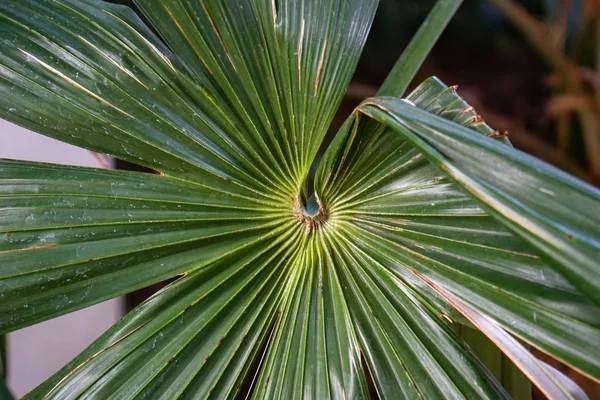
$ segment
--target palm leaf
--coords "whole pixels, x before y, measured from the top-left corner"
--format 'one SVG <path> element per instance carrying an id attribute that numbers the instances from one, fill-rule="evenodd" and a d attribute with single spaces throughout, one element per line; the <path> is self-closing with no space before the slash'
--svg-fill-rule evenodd
<path id="1" fill-rule="evenodd" d="M 376 170 L 396 185 L 393 189 L 376 191 L 372 201 L 359 204 L 361 222 L 365 243 L 387 258 L 391 268 L 401 260 L 402 264 L 445 285 L 471 305 L 485 314 L 491 315 L 507 329 L 591 376 L 598 377 L 597 342 L 600 337 L 597 308 L 594 296 L 585 296 L 576 285 L 586 276 L 588 285 L 597 285 L 597 276 L 588 272 L 597 270 L 597 264 L 592 261 L 598 244 L 596 230 L 594 210 L 600 196 L 597 190 L 493 139 L 425 112 L 398 99 L 382 98 L 366 101 L 359 111 L 388 124 L 403 135 L 398 140 L 414 144 L 422 151 L 417 158 L 424 155 L 438 165 L 453 178 L 460 173 L 456 184 L 425 175 L 417 170 L 412 175 L 422 179 L 421 184 L 410 181 L 399 189 L 389 173 L 378 166 Z M 515 221 L 530 228 L 536 226 L 523 218 L 516 219 L 509 213 L 521 211 L 506 204 L 533 204 L 538 187 L 530 185 L 537 180 L 572 189 L 560 192 L 553 186 L 559 198 L 550 197 L 545 204 L 536 208 L 536 216 L 543 223 L 550 220 L 555 231 L 568 230 L 559 242 L 540 231 L 536 240 L 528 244 L 531 233 L 523 233 L 523 227 L 514 227 Z M 480 118 L 467 106 L 451 90 L 435 81 L 428 81 L 408 97 L 423 105 L 423 90 L 433 90 L 429 106 L 432 111 L 458 115 L 467 124 Z M 422 209 L 431 209 L 437 225 L 449 211 L 475 222 L 471 227 L 454 219 L 455 227 L 445 225 L 442 231 L 427 231 L 432 223 L 422 223 L 417 219 L 429 214 Z M 440 151 L 450 152 L 461 147 L 441 138 L 458 139 L 458 131 L 464 140 L 478 143 L 477 150 L 465 148 L 460 158 L 470 165 L 456 169 Z M 462 179 L 466 171 L 479 177 L 489 176 L 484 189 L 492 191 L 509 190 L 514 199 L 503 193 L 502 200 L 486 198 L 476 190 L 483 186 L 469 185 Z M 554 253 L 540 253 L 554 246 L 570 254 L 587 250 L 578 259 L 587 258 L 588 264 L 578 265 L 573 262 L 556 266 Z M 491 155 L 499 153 L 531 166 L 512 173 L 504 168 L 510 163 L 505 159 L 504 164 Z M 448 195 L 442 200 L 422 195 L 442 182 Z M 373 241 L 373 234 L 379 228 L 388 231 L 389 244 Z M 426 141 L 428 147 L 421 146 L 416 132 L 436 134 L 437 141 Z M 565 192 L 571 194 L 569 210 L 582 210 L 577 216 L 560 213 L 567 212 L 566 199 L 560 198 Z M 457 197 L 452 189 L 456 185 L 464 186 L 477 203 L 461 193 Z M 571 268 L 579 274 L 571 284 L 562 274 L 569 277 L 564 268 Z M 477 220 L 483 218 L 493 224 L 482 230 Z M 386 196 L 402 196 L 403 201 L 384 201 Z M 484 124 L 477 121 L 477 127 L 482 133 L 491 130 Z M 492 213 L 486 216 L 478 206 L 480 201 Z M 414 206 L 421 206 L 418 218 L 413 220 Z M 573 234 L 584 239 L 573 242 Z M 590 219 L 582 223 L 581 213 Z M 344 137 L 352 139 L 352 134 L 346 132 Z M 449 95 L 455 100 L 444 103 Z M 328 162 L 332 164 L 334 157 L 330 155 Z M 411 260 L 410 253 L 418 256 Z M 446 232 L 446 239 L 440 234 Z"/>
<path id="2" fill-rule="evenodd" d="M 459 299 L 430 282 L 439 291 L 479 329 L 493 341 L 505 352 L 540 389 L 549 398 L 587 399 L 587 395 L 569 379 L 550 366 L 537 359 L 524 348 L 518 341 L 488 319 L 484 316 L 460 301 Z"/>
<path id="3" fill-rule="evenodd" d="M 152 168 L 161 175 L 57 166 L 5 160 L 0 162 L 0 332 L 5 332 L 63 314 L 171 277 L 179 277 L 130 313 L 64 368 L 32 392 L 28 398 L 132 397 L 182 398 L 252 396 L 256 398 L 367 398 L 370 375 L 380 397 L 437 398 L 441 397 L 504 398 L 509 395 L 460 337 L 451 324 L 475 325 L 492 339 L 512 340 L 509 331 L 595 377 L 600 377 L 597 349 L 600 324 L 591 259 L 599 232 L 563 209 L 569 195 L 588 208 L 600 204 L 598 193 L 492 139 L 476 138 L 473 130 L 448 121 L 444 116 L 488 134 L 489 129 L 462 112 L 466 106 L 442 85 L 431 80 L 410 97 L 423 111 L 394 98 L 369 99 L 347 120 L 319 165 L 313 197 L 306 190 L 307 174 L 352 74 L 376 8 L 377 1 L 271 1 L 151 0 L 137 3 L 160 39 L 130 9 L 95 0 L 27 0 L 0 3 L 0 29 L 6 49 L 0 55 L 0 90 L 0 116 L 46 135 Z M 476 164 L 490 158 L 517 163 L 508 175 L 527 176 L 536 167 L 540 178 L 564 188 L 551 204 L 534 209 L 526 195 L 503 186 L 498 174 L 477 170 Z M 516 363 L 551 395 L 575 397 L 580 393 L 533 359 L 520 344 L 500 348 L 529 361 Z M 422 37 L 435 38 L 459 2 L 433 12 L 437 24 Z M 568 228 L 578 240 L 553 241 L 541 233 L 557 234 Z M 544 232 L 525 229 L 534 218 L 551 226 Z M 478 322 L 473 314 L 494 321 L 494 330 Z M 524 218 L 522 225 L 506 218 L 507 210 Z M 417 40 L 416 60 L 430 46 Z M 510 199 L 502 209 L 490 192 Z M 481 155 L 470 157 L 474 145 L 481 145 Z M 564 257 L 576 254 L 577 262 L 567 265 Z M 452 169 L 437 169 L 444 159 Z"/>
<path id="4" fill-rule="evenodd" d="M 0 161 L 0 199 L 2 220 L 0 250 L 0 290 L 3 300 L 0 304 L 0 322 L 5 332 L 61 315 L 201 267 L 241 249 L 247 249 L 256 243 L 270 242 L 294 223 L 282 223 L 281 212 L 260 212 L 261 205 L 252 210 L 253 203 L 229 193 L 221 193 L 193 184 L 155 175 L 36 164 L 28 162 Z"/>
<path id="5" fill-rule="evenodd" d="M 600 279 L 597 273 L 600 243 L 597 239 L 600 234 L 599 217 L 595 211 L 600 191 L 524 153 L 496 145 L 490 140 L 447 122 L 392 98 L 382 98 L 371 102 L 367 101 L 362 109 L 366 112 L 377 109 L 376 114 L 380 114 L 383 109 L 397 115 L 392 125 L 398 126 L 402 115 L 411 120 L 412 130 L 421 132 L 420 139 L 430 147 L 420 146 L 421 150 L 433 160 L 496 217 L 545 256 L 547 260 L 592 300 L 600 304 Z"/>

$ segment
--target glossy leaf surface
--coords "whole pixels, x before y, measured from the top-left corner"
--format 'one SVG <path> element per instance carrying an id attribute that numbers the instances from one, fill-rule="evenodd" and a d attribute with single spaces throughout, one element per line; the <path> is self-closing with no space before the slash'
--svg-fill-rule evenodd
<path id="1" fill-rule="evenodd" d="M 170 278 L 178 278 L 130 313 L 63 369 L 31 393 L 28 398 L 301 398 L 368 398 L 370 378 L 381 398 L 505 398 L 509 395 L 451 327 L 456 322 L 480 328 L 488 337 L 504 339 L 510 346 L 498 346 L 510 355 L 521 354 L 527 362 L 514 361 L 525 371 L 546 371 L 506 332 L 510 332 L 596 378 L 600 377 L 600 311 L 594 291 L 598 284 L 594 259 L 599 235 L 591 209 L 600 205 L 598 192 L 524 155 L 498 140 L 476 134 L 491 132 L 453 91 L 437 81 L 428 81 L 409 97 L 414 105 L 390 97 L 367 100 L 348 118 L 320 163 L 312 196 L 304 191 L 308 172 L 355 67 L 378 1 L 154 0 L 137 2 L 160 38 L 129 9 L 94 0 L 26 0 L 0 3 L 0 91 L 0 116 L 52 137 L 155 169 L 159 175 L 58 166 L 6 160 L 0 164 L 0 326 L 4 333 Z M 547 393 L 573 394 L 564 379 L 551 372 L 551 382 L 531 373 L 534 384 L 548 386 Z M 537 192 L 526 185 L 534 180 L 549 182 L 544 188 L 556 194 L 550 202 L 534 208 Z M 505 175 L 489 170 L 490 163 L 506 166 Z M 589 210 L 578 214 L 566 210 L 574 203 Z M 437 16 L 446 22 L 454 6 Z M 493 329 L 479 322 L 473 315 L 493 323 Z M 515 189 L 502 178 L 520 181 Z"/>

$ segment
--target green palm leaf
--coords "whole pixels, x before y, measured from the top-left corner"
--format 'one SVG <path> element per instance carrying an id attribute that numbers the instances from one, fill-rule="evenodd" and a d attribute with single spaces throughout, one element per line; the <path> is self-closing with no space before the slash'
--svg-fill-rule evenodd
<path id="1" fill-rule="evenodd" d="M 554 224 L 556 228 L 567 227 L 575 234 L 575 229 L 584 229 L 580 237 L 593 239 L 585 244 L 593 248 L 596 227 L 593 203 L 600 197 L 596 190 L 570 178 L 565 180 L 560 172 L 492 139 L 414 107 L 399 99 L 382 98 L 364 101 L 357 114 L 351 116 L 324 158 L 315 183 L 316 190 L 336 215 L 352 223 L 346 235 L 357 239 L 357 246 L 399 277 L 409 280 L 412 273 L 423 274 L 449 288 L 478 310 L 492 316 L 506 328 L 533 344 L 594 376 L 600 375 L 599 363 L 600 313 L 592 297 L 585 296 L 552 265 L 552 258 L 540 257 L 536 249 L 520 239 L 521 230 L 511 233 L 512 226 L 498 210 L 498 201 L 488 214 L 462 190 L 443 173 L 452 165 L 436 168 L 427 158 L 439 165 L 449 162 L 437 150 L 458 149 L 458 145 L 440 140 L 427 142 L 427 146 L 415 147 L 417 132 L 438 133 L 462 132 L 464 137 L 487 145 L 465 149 L 460 158 L 471 163 L 469 172 L 511 180 L 510 189 L 520 204 L 532 201 L 538 188 L 530 186 L 534 179 L 560 180 L 563 187 L 573 186 L 569 193 L 576 194 L 579 188 L 586 196 L 546 204 L 535 209 L 538 214 L 555 208 L 565 210 L 568 203 L 592 222 L 578 223 L 582 217 L 566 216 Z M 469 125 L 483 132 L 491 131 L 451 89 L 433 79 L 418 87 L 408 98 L 433 112 Z M 537 163 L 541 166 L 528 178 L 525 167 L 510 175 L 497 159 L 492 159 L 492 151 L 529 159 L 528 164 Z M 566 234 L 560 247 L 574 253 L 578 250 Z M 582 275 L 588 268 L 597 270 L 597 265 L 592 262 L 577 269 Z M 541 220 L 563 217 L 553 212 L 542 216 Z M 376 121 L 362 117 L 362 113 L 387 123 L 392 129 Z M 594 284 L 599 279 L 592 275 L 587 283 Z M 545 232 L 539 232 L 537 237 L 541 242 Z M 538 169 L 543 167 L 547 172 L 542 175 Z M 394 137 L 393 129 L 403 135 Z M 423 297 L 432 298 L 431 294 L 424 292 Z M 516 177 L 523 181 L 520 188 Z"/>
<path id="2" fill-rule="evenodd" d="M 146 174 L 44 165 L 26 162 L 0 161 L 0 202 L 2 210 L 0 253 L 0 289 L 3 300 L 0 304 L 0 322 L 5 332 L 58 316 L 207 265 L 241 249 L 272 240 L 294 225 L 282 217 L 281 213 L 260 211 L 262 206 L 237 197 L 173 179 Z"/>
<path id="3" fill-rule="evenodd" d="M 26 0 L 0 3 L 0 91 L 0 116 L 51 137 L 152 168 L 161 175 L 99 170 L 4 160 L 0 166 L 0 334 L 85 307 L 168 278 L 179 278 L 135 309 L 63 369 L 29 394 L 29 398 L 314 398 L 368 398 L 370 376 L 380 398 L 505 398 L 510 396 L 457 333 L 454 323 L 479 328 L 551 397 L 582 397 L 566 378 L 535 360 L 511 333 L 595 377 L 600 378 L 598 283 L 598 192 L 484 134 L 491 132 L 454 92 L 435 80 L 427 81 L 409 97 L 417 107 L 391 97 L 368 99 L 346 121 L 318 166 L 314 194 L 307 193 L 308 172 L 355 67 L 378 1 L 208 0 L 155 0 L 137 3 L 160 38 L 129 9 L 96 0 Z M 436 7 L 427 29 L 422 29 L 396 71 L 408 71 L 387 81 L 386 93 L 401 91 L 460 1 Z M 555 194 L 546 200 L 532 182 Z"/>

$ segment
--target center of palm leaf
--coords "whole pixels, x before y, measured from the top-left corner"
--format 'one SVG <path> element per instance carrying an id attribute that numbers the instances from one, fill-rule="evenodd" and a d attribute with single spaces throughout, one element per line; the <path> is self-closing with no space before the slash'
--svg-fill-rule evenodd
<path id="1" fill-rule="evenodd" d="M 320 229 L 324 226 L 328 219 L 328 212 L 317 193 L 315 192 L 307 201 L 305 206 L 301 201 L 300 196 L 295 196 L 293 203 L 293 213 L 299 224 L 304 225 L 305 227 L 305 233 L 308 234 L 313 231 Z"/>

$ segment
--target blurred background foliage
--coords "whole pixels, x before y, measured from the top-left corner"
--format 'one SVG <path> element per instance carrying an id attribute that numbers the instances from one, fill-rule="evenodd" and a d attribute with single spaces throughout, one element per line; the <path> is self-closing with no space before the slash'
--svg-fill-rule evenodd
<path id="1" fill-rule="evenodd" d="M 600 25 L 598 17 L 600 0 L 466 0 L 449 26 L 413 83 L 413 87 L 429 76 L 436 75 L 449 85 L 459 84 L 459 93 L 472 104 L 490 125 L 502 131 L 509 131 L 511 140 L 515 146 L 549 162 L 597 186 L 600 182 Z M 349 100 L 358 100 L 366 95 L 372 95 L 435 1 L 431 0 L 382 0 L 381 5 L 353 85 L 348 92 Z"/>
<path id="2" fill-rule="evenodd" d="M 516 147 L 548 162 L 596 186 L 600 186 L 600 0 L 465 0 L 463 5 L 444 33 L 411 85 L 409 91 L 429 76 L 437 76 L 448 85 L 459 85 L 458 91 L 494 129 L 509 133 L 509 138 Z M 406 45 L 437 0 L 380 0 L 380 6 L 367 44 L 353 80 L 322 148 L 326 146 L 346 118 L 365 97 L 373 96 Z M 538 351 L 537 356 L 567 374 L 581 386 L 592 399 L 600 399 L 600 385 Z M 127 301 L 127 312 L 166 284 L 162 283 L 129 295 Z M 118 161 L 118 168 L 141 170 L 136 166 Z M 132 6 L 132 0 L 109 0 L 114 2 Z M 543 395 L 534 388 L 533 399 L 544 399 Z"/>

